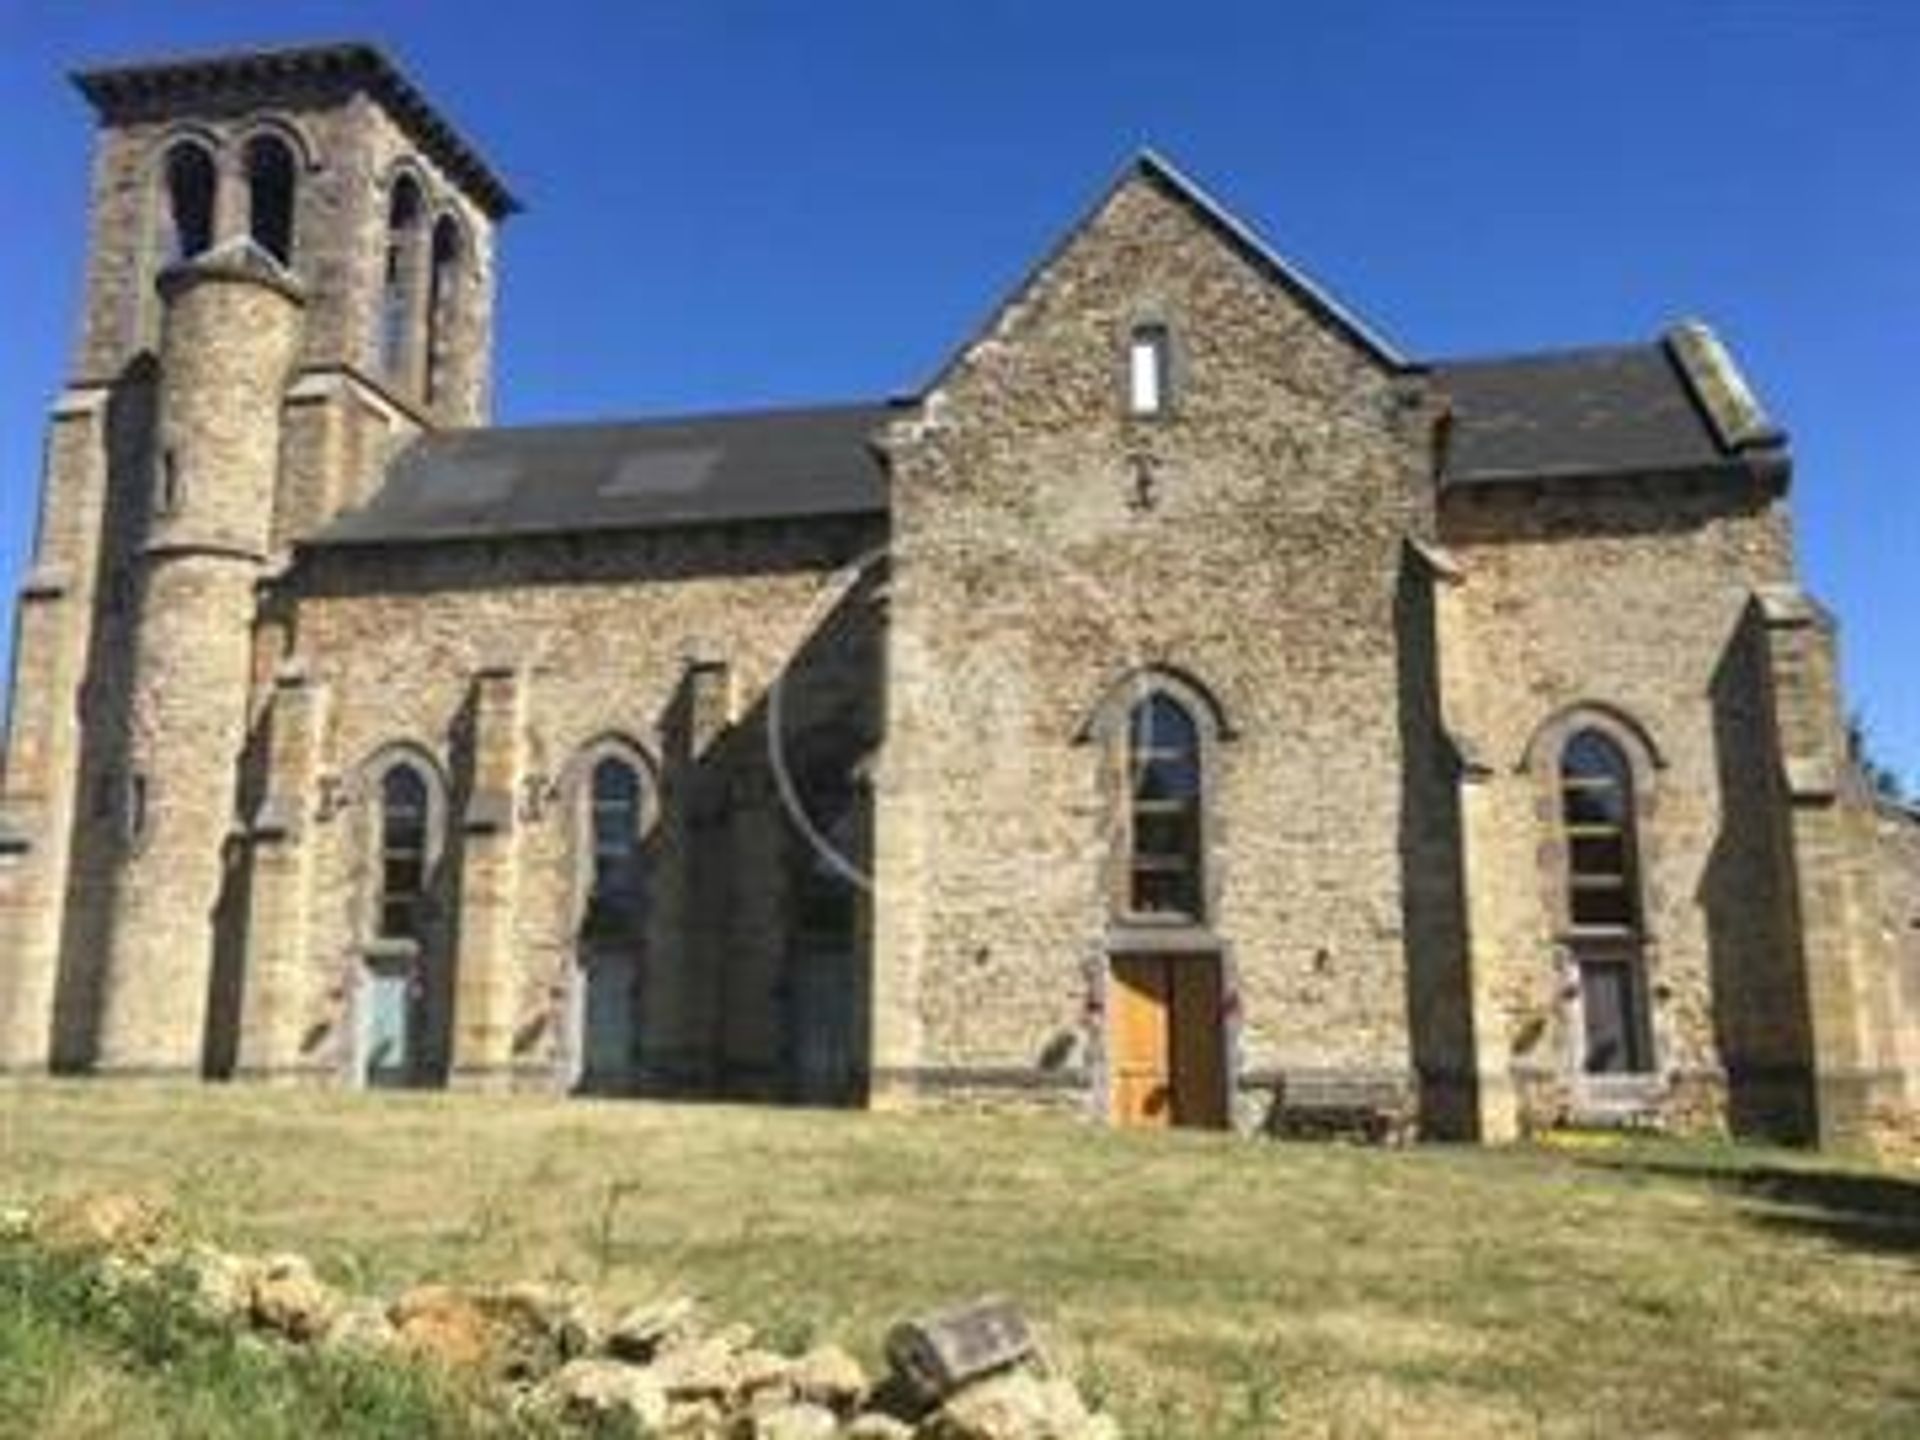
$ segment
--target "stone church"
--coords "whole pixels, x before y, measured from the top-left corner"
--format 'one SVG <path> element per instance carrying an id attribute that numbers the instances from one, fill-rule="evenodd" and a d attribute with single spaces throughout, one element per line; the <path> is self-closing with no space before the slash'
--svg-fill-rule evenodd
<path id="1" fill-rule="evenodd" d="M 1271 1128 L 1349 1124 L 1491 1140 L 1562 1123 L 1724 1127 L 1827 1144 L 1910 1134 L 1920 1093 L 1920 824 L 1872 799 L 1849 757 L 1830 616 L 1800 587 L 1788 514 L 1789 443 L 1704 325 L 1606 347 L 1448 361 L 1399 352 L 1163 159 L 1140 155 L 918 391 L 869 403 L 585 424 L 489 426 L 496 229 L 518 206 L 485 158 L 379 50 L 347 44 L 91 69 L 76 79 L 99 119 L 80 342 L 51 418 L 36 554 L 22 591 L 0 799 L 0 1059 L 6 1069 L 906 1105 L 1051 1107 L 1125 1124 Z"/>

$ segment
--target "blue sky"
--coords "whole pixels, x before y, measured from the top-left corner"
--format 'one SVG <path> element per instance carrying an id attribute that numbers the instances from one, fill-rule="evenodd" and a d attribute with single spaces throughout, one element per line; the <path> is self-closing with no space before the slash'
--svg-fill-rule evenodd
<path id="1" fill-rule="evenodd" d="M 1920 692 L 1910 640 L 1920 579 L 1920 7 L 1907 3 L 1312 4 L 932 3 L 335 3 L 55 4 L 0 0 L 0 173 L 8 194 L 0 250 L 0 593 L 12 594 L 30 548 L 45 409 L 69 363 L 80 276 L 90 117 L 62 76 L 80 64 L 240 45 L 356 36 L 385 44 L 521 190 L 530 207 L 505 237 L 497 412 L 506 421 L 861 397 L 914 387 L 1139 144 L 1159 147 L 1369 321 L 1418 357 L 1644 338 L 1686 314 L 1716 323 L 1795 440 L 1800 551 L 1811 586 L 1841 614 L 1849 682 L 1887 757 L 1920 782 Z"/>

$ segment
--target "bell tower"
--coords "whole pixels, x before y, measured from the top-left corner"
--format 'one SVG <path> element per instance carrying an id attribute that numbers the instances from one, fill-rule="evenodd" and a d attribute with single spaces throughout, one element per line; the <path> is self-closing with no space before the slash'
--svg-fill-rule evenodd
<path id="1" fill-rule="evenodd" d="M 240 912 L 233 855 L 263 668 L 258 597 L 294 542 L 368 494 L 395 449 L 426 428 L 483 424 L 489 411 L 495 226 L 517 206 L 495 174 L 377 49 L 346 45 L 224 55 L 85 71 L 75 81 L 98 115 L 88 261 L 74 373 L 54 410 L 34 567 L 21 597 L 12 714 L 0 795 L 0 1066 L 196 1072 L 220 1046 L 208 1032 L 214 955 Z"/>

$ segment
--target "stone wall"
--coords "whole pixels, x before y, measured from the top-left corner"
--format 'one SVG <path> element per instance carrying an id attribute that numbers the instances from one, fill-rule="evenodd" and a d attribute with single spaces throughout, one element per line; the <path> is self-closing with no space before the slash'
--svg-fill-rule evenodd
<path id="1" fill-rule="evenodd" d="M 1451 601 L 1446 723 L 1474 771 L 1476 817 L 1468 832 L 1474 958 L 1490 1069 L 1512 1072 L 1531 1117 L 1546 1122 L 1580 1102 L 1562 1085 L 1576 1055 L 1556 774 L 1559 742 L 1575 723 L 1597 723 L 1635 760 L 1641 878 L 1657 1067 L 1674 1086 L 1668 1105 L 1717 1116 L 1728 1063 L 1779 1068 L 1802 1054 L 1804 1005 L 1781 958 L 1794 938 L 1785 929 L 1776 750 L 1764 662 L 1744 630 L 1755 589 L 1792 579 L 1791 541 L 1785 514 L 1765 493 L 1657 482 L 1623 482 L 1570 495 L 1528 487 L 1506 495 L 1453 494 L 1442 511 L 1441 535 L 1461 577 Z"/>
<path id="2" fill-rule="evenodd" d="M 282 922 L 303 931 L 301 968 L 275 1003 L 298 1051 L 259 1057 L 254 1068 L 347 1073 L 353 1065 L 352 1005 L 370 932 L 375 850 L 369 765 L 401 746 L 429 762 L 445 787 L 439 891 L 443 923 L 471 920 L 482 829 L 512 832 L 511 901 L 488 922 L 503 926 L 490 951 L 473 932 L 439 936 L 438 964 L 495 967 L 499 990 L 482 1000 L 451 982 L 462 1003 L 491 1005 L 510 1040 L 502 1054 L 465 1029 L 478 1015 L 452 1015 L 455 1079 L 545 1086 L 565 1082 L 584 866 L 584 758 L 615 737 L 646 758 L 653 787 L 640 1049 L 650 1085 L 708 1084 L 763 1093 L 785 1084 L 776 1012 L 791 981 L 784 876 L 797 843 L 770 757 L 770 707 L 778 705 L 783 756 L 805 763 L 827 733 L 853 737 L 839 754 L 864 753 L 878 737 L 878 603 L 871 580 L 846 567 L 880 538 L 871 522 L 815 524 L 383 550 L 308 552 L 285 583 L 291 682 L 275 692 L 276 710 L 293 690 L 321 696 L 311 790 L 293 797 L 311 859 L 310 893 Z M 508 676 L 517 691 L 510 746 L 499 751 L 477 711 L 488 675 Z M 287 937 L 260 934 L 253 946 L 287 954 Z"/>
<path id="3" fill-rule="evenodd" d="M 1115 909 L 1114 855 L 1126 821 L 1112 751 L 1095 719 L 1143 670 L 1177 678 L 1210 723 L 1209 914 L 1191 941 L 1232 955 L 1242 1079 L 1272 1083 L 1294 1071 L 1407 1079 L 1411 1070 L 1402 897 L 1400 684 L 1395 626 L 1405 536 L 1426 529 L 1424 428 L 1387 369 L 1168 187 L 1141 173 L 1122 184 L 953 363 L 891 438 L 895 532 L 887 746 L 879 779 L 877 1065 L 894 1088 L 931 1097 L 993 1085 L 1024 1096 L 1101 1076 L 1098 996 Z M 1127 337 L 1143 321 L 1167 326 L 1176 355 L 1171 413 L 1135 420 L 1125 413 Z"/>
<path id="4" fill-rule="evenodd" d="M 104 723 L 122 757 L 109 824 L 118 828 L 119 856 L 110 884 L 94 1063 L 104 1069 L 199 1072 L 216 937 L 238 867 L 233 847 L 237 778 L 247 741 L 254 589 L 266 558 L 279 451 L 280 398 L 300 343 L 303 303 L 296 289 L 250 271 L 244 259 L 213 252 L 167 273 L 162 289 L 167 303 L 156 432 L 160 464 L 146 540 L 133 573 L 137 616 L 127 704 Z"/>

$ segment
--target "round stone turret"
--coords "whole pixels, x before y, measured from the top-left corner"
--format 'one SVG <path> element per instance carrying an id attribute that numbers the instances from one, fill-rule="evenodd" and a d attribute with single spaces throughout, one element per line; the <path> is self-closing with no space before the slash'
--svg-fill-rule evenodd
<path id="1" fill-rule="evenodd" d="M 300 285 L 251 240 L 239 239 L 165 270 L 159 280 L 164 313 L 149 525 L 140 555 L 131 693 L 115 813 L 121 832 L 108 918 L 95 1061 L 100 1069 L 157 1073 L 200 1070 L 219 926 L 238 923 L 242 907 L 229 889 L 240 871 L 229 863 L 249 720 L 255 587 L 267 560 L 280 449 L 282 404 L 302 339 L 304 298 Z"/>

